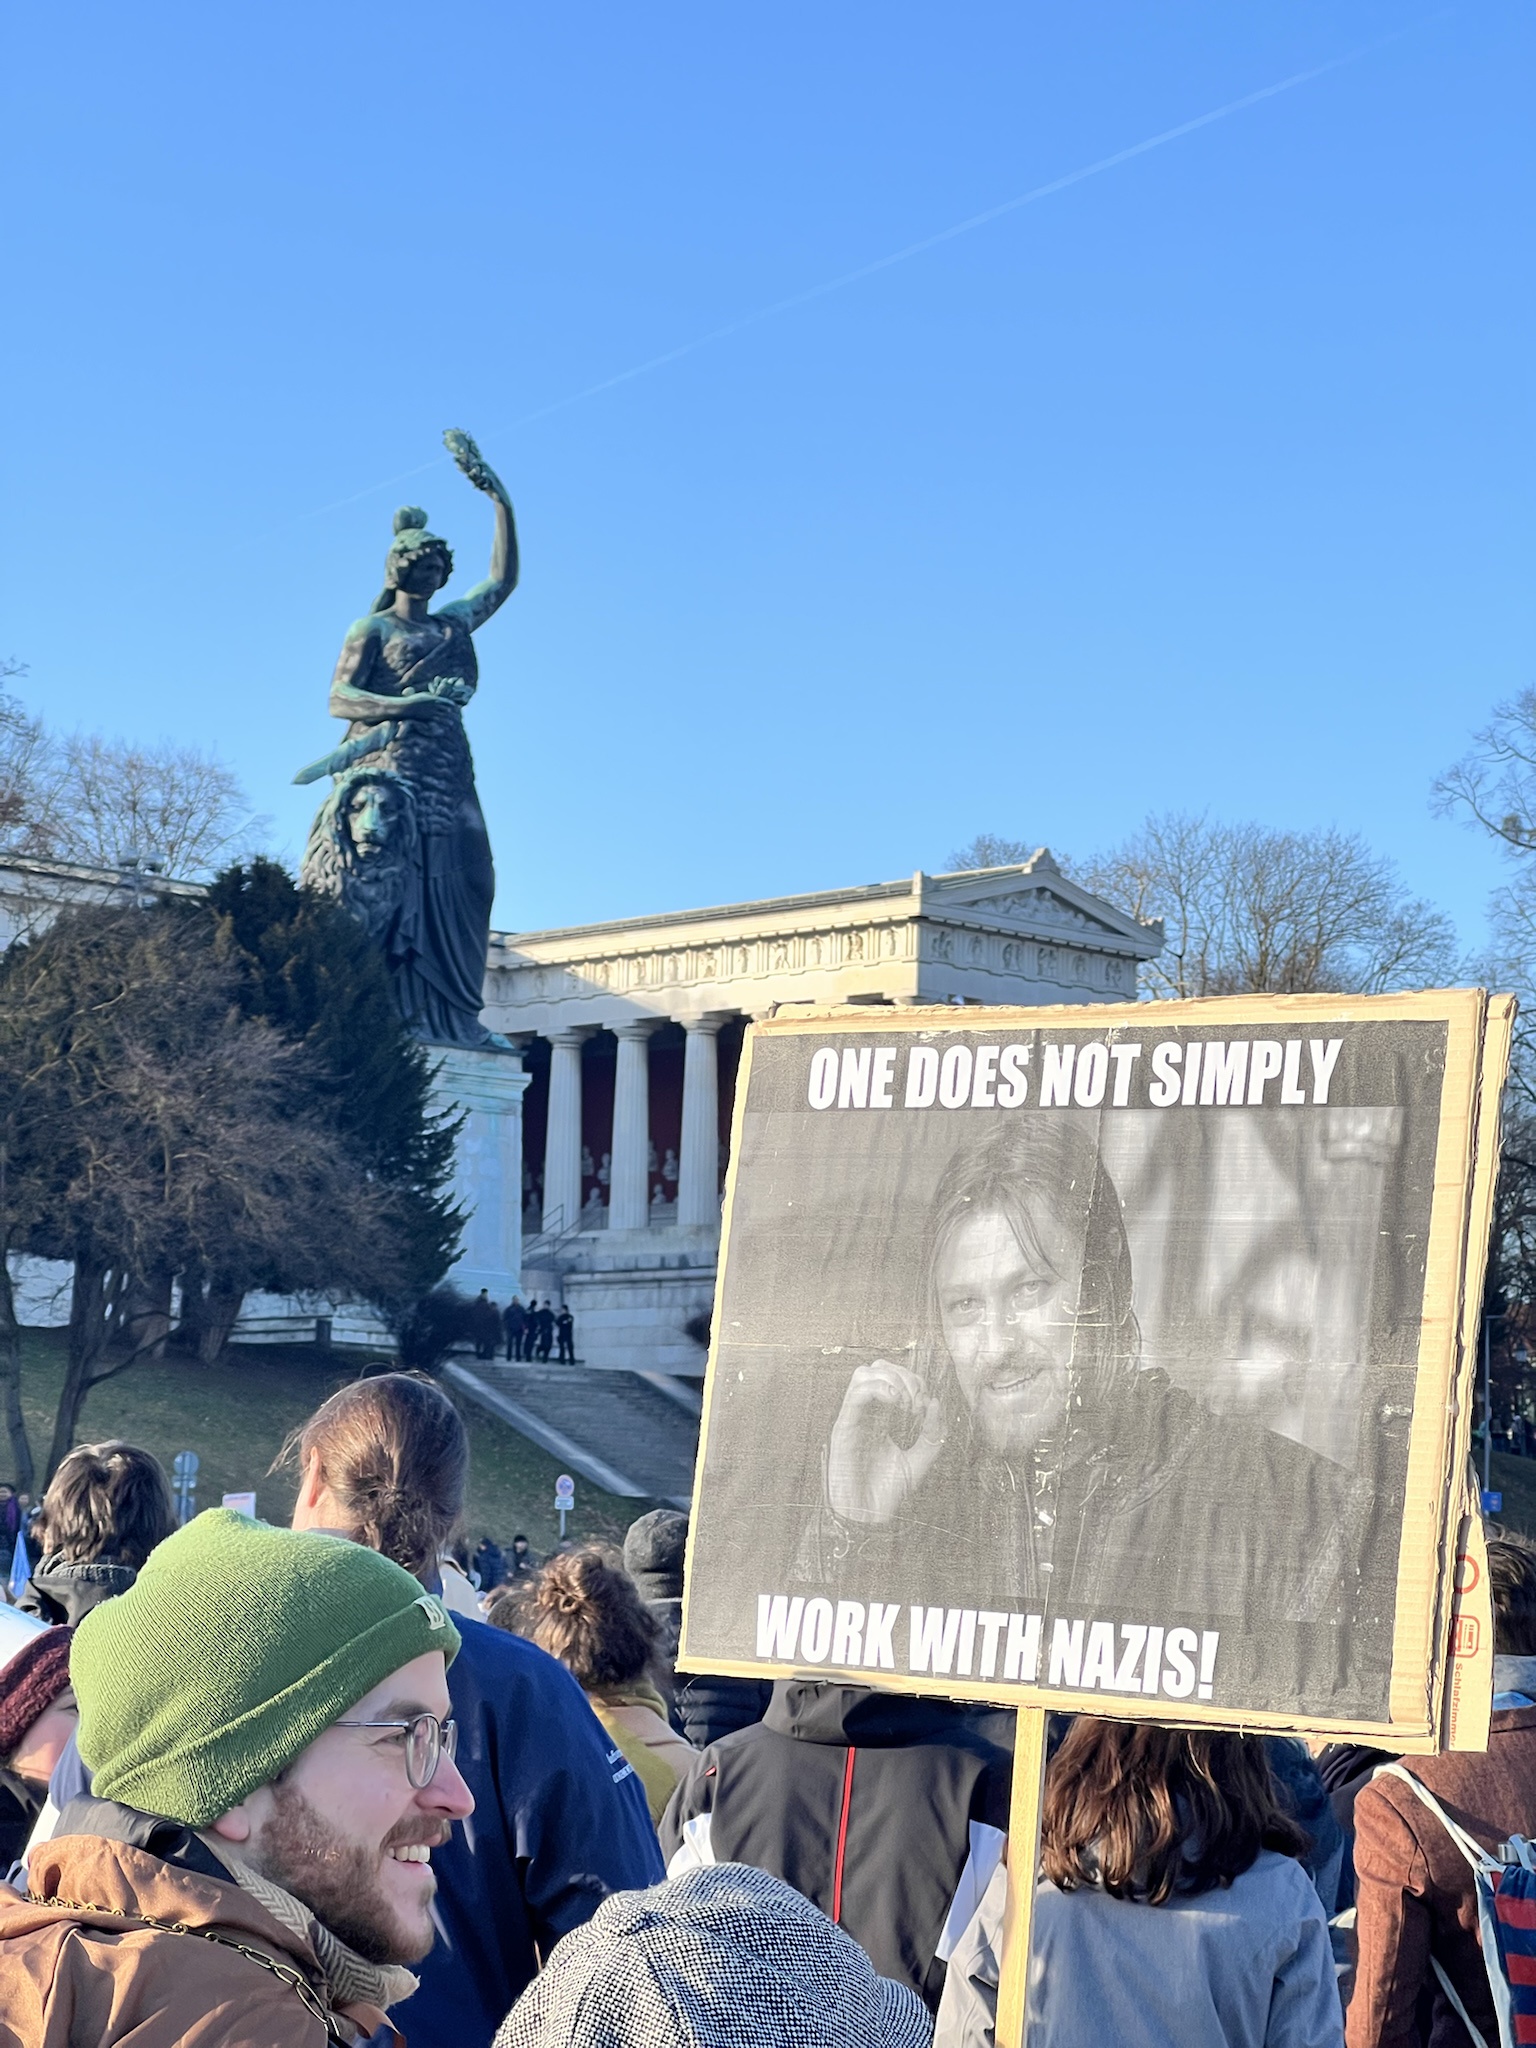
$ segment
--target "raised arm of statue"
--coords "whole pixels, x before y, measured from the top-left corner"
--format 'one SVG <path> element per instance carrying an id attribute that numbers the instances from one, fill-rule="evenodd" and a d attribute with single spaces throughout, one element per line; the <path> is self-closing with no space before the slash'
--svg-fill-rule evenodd
<path id="1" fill-rule="evenodd" d="M 439 615 L 459 617 L 472 631 L 485 623 L 516 588 L 519 571 L 518 549 L 511 503 L 504 485 L 485 461 L 471 436 L 452 428 L 444 433 L 444 441 L 457 465 L 473 485 L 491 498 L 495 508 L 495 532 L 489 576 L 463 598 L 439 607 Z"/>

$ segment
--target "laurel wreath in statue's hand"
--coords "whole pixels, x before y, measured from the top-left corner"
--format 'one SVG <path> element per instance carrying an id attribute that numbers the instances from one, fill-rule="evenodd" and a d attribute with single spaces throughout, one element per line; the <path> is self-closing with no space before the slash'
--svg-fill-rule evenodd
<path id="1" fill-rule="evenodd" d="M 475 488 L 494 496 L 503 496 L 503 486 L 482 456 L 474 439 L 462 430 L 449 429 L 444 432 L 443 440 L 456 464 Z"/>

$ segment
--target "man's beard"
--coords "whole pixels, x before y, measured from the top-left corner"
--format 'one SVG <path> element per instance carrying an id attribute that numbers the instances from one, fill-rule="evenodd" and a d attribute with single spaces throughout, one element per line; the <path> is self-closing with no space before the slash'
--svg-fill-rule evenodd
<path id="1" fill-rule="evenodd" d="M 261 1875 L 299 1899 L 329 1931 L 365 1960 L 378 1964 L 419 1962 L 432 1948 L 436 1933 L 429 1917 L 417 1930 L 403 1922 L 383 1891 L 379 1861 L 395 1843 L 448 1840 L 449 1825 L 419 1816 L 400 1823 L 374 1848 L 339 1835 L 293 1785 L 280 1781 L 271 1786 L 273 1812 L 248 1858 Z"/>
<path id="2" fill-rule="evenodd" d="M 970 1443 L 985 1455 L 1006 1459 L 1038 1455 L 1061 1438 L 1068 1409 L 1070 1368 L 1039 1345 L 1019 1345 L 991 1368 L 984 1381 L 966 1402 Z M 988 1399 L 989 1391 L 1008 1381 L 1024 1382 L 1009 1399 Z"/>

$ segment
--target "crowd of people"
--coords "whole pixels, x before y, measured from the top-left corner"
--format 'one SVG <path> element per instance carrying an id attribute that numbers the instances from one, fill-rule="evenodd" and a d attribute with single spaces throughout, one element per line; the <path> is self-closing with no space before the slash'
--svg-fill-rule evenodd
<path id="1" fill-rule="evenodd" d="M 17 1604 L 0 1606 L 0 1897 L 0 2048 L 244 2048 L 684 2048 L 993 2048 L 1008 1901 L 1012 1714 L 840 1683 L 675 1672 L 688 1517 L 665 1508 L 640 1517 L 619 1549 L 568 1545 L 541 1563 L 523 1537 L 461 1551 L 469 1445 L 454 1404 L 427 1378 L 392 1372 L 352 1383 L 323 1404 L 284 1447 L 298 1493 L 289 1528 L 214 1509 L 180 1527 L 157 1461 L 123 1442 L 82 1447 L 62 1461 L 40 1507 L 35 1561 Z M 1481 1928 L 1478 1870 L 1530 1826 L 1536 1807 L 1536 1550 L 1512 1535 L 1491 1540 L 1496 1700 L 1488 1753 L 1395 1759 L 1381 1750 L 1073 1716 L 1052 1724 L 1026 1990 L 1031 2048 L 1391 2048 L 1516 2040 L 1508 1984 Z"/>

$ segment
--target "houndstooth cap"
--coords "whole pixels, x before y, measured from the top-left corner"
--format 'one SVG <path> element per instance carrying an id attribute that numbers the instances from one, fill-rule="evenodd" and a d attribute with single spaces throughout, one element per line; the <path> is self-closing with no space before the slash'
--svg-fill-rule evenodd
<path id="1" fill-rule="evenodd" d="M 726 1864 L 696 1869 L 647 1890 L 614 1894 L 587 1923 L 559 1940 L 542 1975 L 526 1990 L 496 2036 L 494 2048 L 930 2048 L 933 2020 L 915 1991 L 878 1975 L 866 1953 L 812 1904 L 776 1877 L 747 1866 Z"/>

